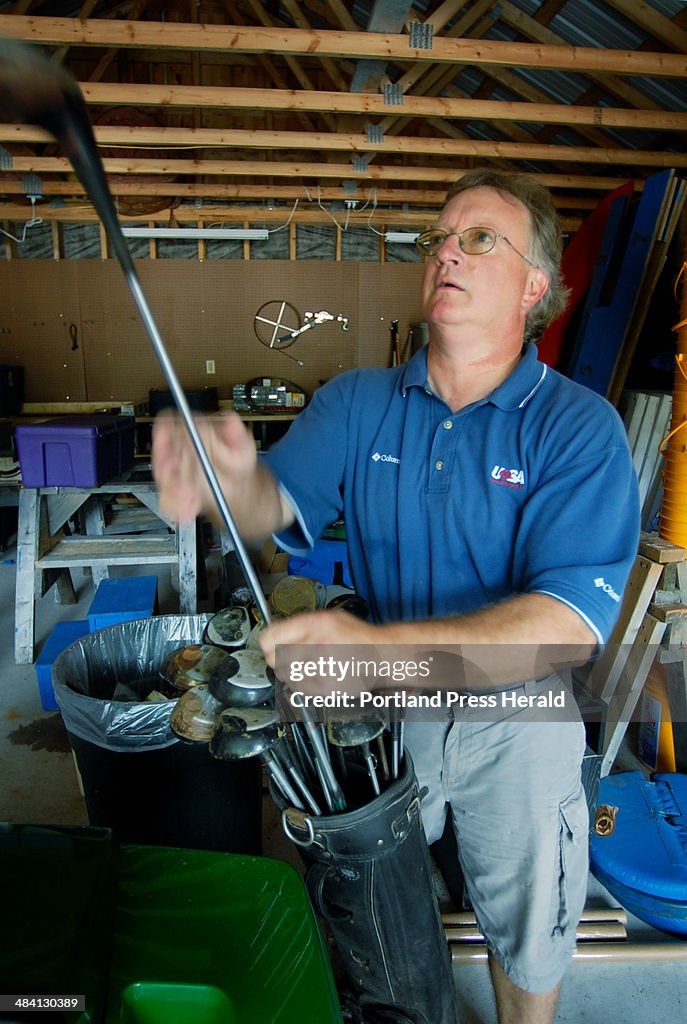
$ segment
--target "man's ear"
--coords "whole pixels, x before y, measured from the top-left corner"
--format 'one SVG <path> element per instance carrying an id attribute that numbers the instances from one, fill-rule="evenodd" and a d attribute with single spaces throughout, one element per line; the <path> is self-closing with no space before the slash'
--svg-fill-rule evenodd
<path id="1" fill-rule="evenodd" d="M 550 282 L 549 275 L 539 267 L 528 270 L 527 281 L 522 300 L 523 309 L 527 312 L 535 306 L 543 297 L 549 289 Z"/>

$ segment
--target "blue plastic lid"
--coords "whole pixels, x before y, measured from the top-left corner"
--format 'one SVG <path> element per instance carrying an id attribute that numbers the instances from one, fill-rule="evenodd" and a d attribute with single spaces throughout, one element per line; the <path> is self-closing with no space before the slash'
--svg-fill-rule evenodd
<path id="1" fill-rule="evenodd" d="M 649 781 L 640 770 L 609 775 L 600 781 L 598 804 L 608 804 L 619 808 L 613 833 L 608 837 L 591 836 L 591 867 L 637 891 L 672 900 L 687 900 L 687 775 L 676 773 L 656 773 Z"/>

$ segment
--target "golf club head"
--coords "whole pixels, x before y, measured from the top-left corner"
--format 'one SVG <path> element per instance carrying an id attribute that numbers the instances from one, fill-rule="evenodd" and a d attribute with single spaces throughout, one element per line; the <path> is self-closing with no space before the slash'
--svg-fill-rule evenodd
<path id="1" fill-rule="evenodd" d="M 223 710 L 218 717 L 217 728 L 210 742 L 209 749 L 212 756 L 224 760 L 240 760 L 260 755 L 279 740 L 283 736 L 284 728 L 274 708 L 244 708 L 230 707 Z"/>
<path id="2" fill-rule="evenodd" d="M 14 122 L 18 121 L 41 126 L 56 136 L 64 126 L 65 112 L 69 111 L 72 115 L 77 111 L 88 122 L 85 102 L 76 82 L 60 65 L 52 63 L 40 49 L 19 41 L 0 39 L 0 116 L 3 120 Z"/>
<path id="3" fill-rule="evenodd" d="M 235 670 L 230 674 L 216 676 L 209 681 L 210 693 L 225 706 L 244 707 L 251 707 L 274 701 L 274 674 L 260 650 L 237 650 L 230 656 Z"/>
<path id="4" fill-rule="evenodd" d="M 229 650 L 234 650 L 244 646 L 251 631 L 251 624 L 247 606 L 230 606 L 219 611 L 209 621 L 205 629 L 205 642 Z"/>
<path id="5" fill-rule="evenodd" d="M 238 670 L 238 664 L 232 655 L 218 647 L 205 644 L 189 644 L 179 649 L 170 655 L 161 672 L 164 679 L 172 686 L 181 691 L 185 691 L 202 683 L 212 687 L 213 683 L 233 677 Z"/>
<path id="6" fill-rule="evenodd" d="M 206 684 L 200 684 L 182 695 L 177 702 L 171 716 L 170 723 L 172 729 L 176 735 L 185 740 L 209 743 L 216 732 L 218 719 L 222 706 L 213 698 Z"/>
<path id="7" fill-rule="evenodd" d="M 380 717 L 366 719 L 329 719 L 326 724 L 328 741 L 335 746 L 348 747 L 358 746 L 363 743 L 368 743 L 382 733 L 386 725 L 385 719 Z"/>

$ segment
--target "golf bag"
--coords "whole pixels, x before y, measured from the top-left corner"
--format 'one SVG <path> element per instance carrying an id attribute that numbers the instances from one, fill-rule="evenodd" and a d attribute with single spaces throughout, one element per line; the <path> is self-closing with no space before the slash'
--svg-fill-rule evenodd
<path id="1" fill-rule="evenodd" d="M 327 922 L 347 974 L 357 1008 L 352 1020 L 365 1024 L 458 1024 L 450 958 L 431 878 L 429 853 L 421 823 L 419 792 L 411 760 L 406 751 L 399 776 L 381 795 L 356 810 L 328 816 L 314 816 L 285 806 L 282 798 L 275 798 L 283 809 L 282 820 L 286 834 L 299 848 L 306 870 L 306 884 L 315 910 Z"/>

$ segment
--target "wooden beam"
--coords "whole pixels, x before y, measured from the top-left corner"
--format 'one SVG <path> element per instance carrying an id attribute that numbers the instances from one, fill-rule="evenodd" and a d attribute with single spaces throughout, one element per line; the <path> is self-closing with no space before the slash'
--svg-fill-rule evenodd
<path id="1" fill-rule="evenodd" d="M 340 0 L 325 0 L 328 6 L 343 29 L 350 31 L 357 31 L 358 27 L 345 4 Z"/>
<path id="2" fill-rule="evenodd" d="M 166 48 L 174 50 L 228 51 L 254 54 L 265 53 L 328 57 L 365 57 L 435 63 L 460 63 L 482 66 L 491 64 L 564 70 L 683 78 L 687 73 L 687 60 L 683 55 L 567 46 L 532 45 L 527 43 L 483 40 L 476 44 L 471 41 L 440 36 L 434 39 L 431 50 L 410 47 L 408 36 L 344 31 L 290 29 L 256 26 L 244 27 L 227 25 L 123 21 L 0 15 L 1 34 L 6 38 L 23 39 L 37 44 Z"/>
<path id="3" fill-rule="evenodd" d="M 391 165 L 369 165 L 365 171 L 355 172 L 350 163 L 336 164 L 323 161 L 311 163 L 296 161 L 216 160 L 173 159 L 169 160 L 105 158 L 103 162 L 106 173 L 122 175 L 140 174 L 199 175 L 261 177 L 310 178 L 316 181 L 323 178 L 333 178 L 345 181 L 356 180 L 362 183 L 383 180 L 409 182 L 414 181 L 454 183 L 466 170 L 459 167 Z M 591 190 L 612 190 L 633 179 L 634 188 L 643 189 L 644 179 L 619 176 L 552 174 L 532 172 L 529 176 L 549 187 Z M 29 156 L 13 156 L 12 172 L 24 172 L 69 174 L 73 171 L 67 158 Z"/>
<path id="4" fill-rule="evenodd" d="M 348 83 L 341 74 L 337 65 L 336 61 L 330 58 L 323 58 L 322 65 L 327 74 L 338 90 L 344 90 L 348 88 Z M 283 0 L 284 5 L 296 26 L 300 28 L 311 30 L 311 26 L 308 20 L 301 10 L 301 5 L 293 0 Z"/>
<path id="5" fill-rule="evenodd" d="M 565 39 L 546 28 L 507 0 L 503 0 L 500 6 L 500 15 L 505 22 L 526 36 L 537 45 L 567 47 Z M 577 70 L 586 71 L 598 79 L 608 92 L 641 109 L 648 107 L 653 109 L 659 106 L 638 89 L 609 73 L 614 71 L 621 74 L 628 74 L 617 68 L 578 68 Z M 530 42 L 522 45 L 532 45 Z"/>
<path id="6" fill-rule="evenodd" d="M 257 59 L 267 74 L 269 78 L 277 88 L 283 89 L 288 87 L 287 80 L 275 66 L 271 59 L 262 54 L 258 54 Z M 241 24 L 245 24 L 246 20 L 236 4 L 231 0 L 222 0 L 223 6 L 236 23 Z M 302 126 L 307 130 L 313 130 L 313 125 L 307 114 L 299 113 L 298 119 Z"/>
<path id="7" fill-rule="evenodd" d="M 284 208 L 268 211 L 262 206 L 254 208 L 244 206 L 240 208 L 214 207 L 208 204 L 203 207 L 203 216 L 206 221 L 228 224 L 249 221 L 254 224 L 284 224 L 288 218 L 290 212 Z M 85 202 L 76 206 L 42 210 L 43 219 L 53 224 L 93 222 L 98 219 L 93 208 Z M 409 211 L 405 210 L 384 210 L 385 223 L 401 226 L 413 226 L 421 229 L 430 227 L 436 219 L 436 211 L 424 210 Z M 162 210 L 152 216 L 147 214 L 136 217 L 125 215 L 120 218 L 123 223 L 168 226 L 169 210 Z M 326 209 L 301 209 L 291 223 L 331 223 L 331 216 Z M 177 222 L 196 225 L 199 211 L 190 205 L 188 208 L 176 207 L 174 213 Z M 0 203 L 0 220 L 8 218 L 18 221 L 25 218 L 25 208 Z M 370 210 L 347 213 L 348 226 L 369 226 Z M 582 220 L 578 217 L 561 216 L 560 220 L 563 231 L 576 230 Z"/>
<path id="8" fill-rule="evenodd" d="M 290 211 L 285 207 L 268 210 L 263 206 L 244 206 L 238 207 L 216 206 L 209 203 L 203 206 L 202 211 L 204 222 L 231 224 L 249 220 L 253 223 L 282 224 L 288 219 Z M 41 210 L 42 220 L 63 223 L 80 223 L 97 219 L 90 204 L 85 201 L 62 207 L 46 207 Z M 384 210 L 384 219 L 390 223 L 430 227 L 436 217 L 436 210 Z M 119 220 L 128 224 L 156 224 L 161 227 L 169 226 L 169 208 L 153 214 L 145 213 L 138 216 L 122 214 Z M 316 208 L 312 209 L 300 208 L 294 219 L 302 223 L 331 223 L 331 215 L 328 210 Z M 177 206 L 174 210 L 174 218 L 177 224 L 197 225 L 199 211 L 193 206 Z M 28 219 L 25 207 L 14 206 L 10 203 L 0 203 L 0 220 L 22 221 Z M 348 224 L 360 226 L 368 223 L 371 214 L 368 209 L 347 211 Z M 560 218 L 572 222 L 579 218 Z"/>
<path id="9" fill-rule="evenodd" d="M 79 85 L 88 104 L 109 106 L 128 105 L 137 107 L 200 108 L 234 110 L 315 111 L 366 115 L 399 113 L 399 109 L 386 102 L 383 94 L 304 90 L 132 84 L 122 83 L 83 82 Z M 603 106 L 580 106 L 554 103 L 481 100 L 445 97 L 404 95 L 401 110 L 404 116 L 442 117 L 463 120 L 500 120 L 569 125 L 587 125 L 681 132 L 687 130 L 687 112 L 637 110 Z"/>
<path id="10" fill-rule="evenodd" d="M 307 72 L 296 58 L 284 53 L 284 60 L 294 76 L 296 80 L 304 89 L 309 90 L 313 88 L 313 84 L 311 79 Z M 249 0 L 250 5 L 256 15 L 264 27 L 271 28 L 275 24 L 269 16 L 262 3 L 261 0 Z M 330 130 L 334 130 L 335 126 L 332 119 L 324 118 L 325 122 Z"/>
<path id="11" fill-rule="evenodd" d="M 133 176 L 130 180 L 113 182 L 111 188 L 115 197 L 132 196 L 164 196 L 178 198 L 203 198 L 209 201 L 225 199 L 262 199 L 266 198 L 292 200 L 304 197 L 304 186 L 280 186 L 258 182 L 251 184 L 233 184 L 172 182 L 136 180 Z M 392 204 L 414 204 L 418 206 L 443 206 L 447 189 L 393 189 L 375 188 L 377 201 Z M 79 182 L 45 181 L 41 184 L 43 196 L 85 196 L 85 190 Z M 320 198 L 327 201 L 357 199 L 360 203 L 367 198 L 370 190 L 363 187 L 354 193 L 344 187 L 330 186 L 320 186 Z M 568 197 L 552 195 L 553 203 L 559 208 L 594 209 L 597 204 L 597 199 L 577 196 Z M 25 195 L 25 190 L 22 181 L 0 181 L 0 194 Z"/>
<path id="12" fill-rule="evenodd" d="M 687 33 L 658 11 L 644 0 L 606 0 L 609 6 L 625 16 L 646 32 L 672 49 L 678 51 L 687 52 Z"/>
<path id="13" fill-rule="evenodd" d="M 518 160 L 561 161 L 639 167 L 687 167 L 687 153 L 664 151 L 539 144 L 407 136 L 385 136 L 381 143 L 370 143 L 362 133 L 341 133 L 223 129 L 203 129 L 112 126 L 94 126 L 94 133 L 98 144 L 105 147 L 115 145 L 133 148 L 138 146 L 179 147 L 186 149 L 265 149 L 278 152 L 288 150 L 347 151 L 357 154 L 369 152 L 457 157 L 502 158 Z M 52 137 L 42 129 L 30 125 L 0 124 L 0 142 L 41 143 L 51 141 Z M 160 170 L 156 173 L 171 173 L 166 169 L 170 161 L 159 158 Z"/>

